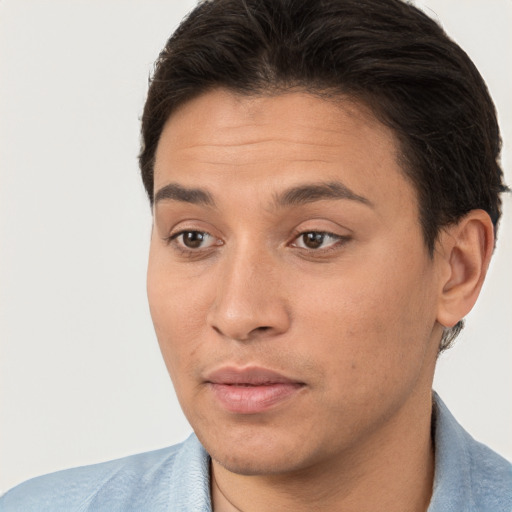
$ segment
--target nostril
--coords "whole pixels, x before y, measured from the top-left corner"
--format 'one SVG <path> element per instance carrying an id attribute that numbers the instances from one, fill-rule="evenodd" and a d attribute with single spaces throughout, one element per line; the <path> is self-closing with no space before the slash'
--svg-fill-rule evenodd
<path id="1" fill-rule="evenodd" d="M 246 300 L 240 301 L 238 293 L 234 295 L 222 297 L 211 308 L 207 317 L 207 324 L 214 334 L 223 338 L 241 341 L 271 337 L 284 333 L 289 327 L 289 314 L 279 298 L 270 303 L 266 300 L 258 299 L 253 305 Z"/>
<path id="2" fill-rule="evenodd" d="M 263 326 L 257 327 L 253 329 L 248 333 L 238 333 L 230 332 L 229 334 L 225 333 L 222 329 L 214 325 L 212 326 L 213 330 L 222 336 L 227 336 L 231 338 L 236 339 L 240 341 L 246 341 L 251 339 L 254 337 L 258 337 L 258 334 L 262 334 L 268 332 L 272 330 L 272 326 Z"/>
<path id="3" fill-rule="evenodd" d="M 252 334 L 259 333 L 263 333 L 268 331 L 272 329 L 270 326 L 261 326 L 254 329 L 253 328 Z"/>

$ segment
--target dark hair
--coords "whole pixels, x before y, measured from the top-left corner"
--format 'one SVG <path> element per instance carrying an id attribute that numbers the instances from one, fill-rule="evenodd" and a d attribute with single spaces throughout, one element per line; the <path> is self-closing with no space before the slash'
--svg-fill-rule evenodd
<path id="1" fill-rule="evenodd" d="M 139 159 L 143 182 L 151 202 L 153 198 L 153 170 L 155 153 L 164 124 L 177 107 L 211 89 L 221 87 L 246 95 L 274 94 L 297 89 L 330 98 L 349 96 L 369 106 L 377 118 L 393 130 L 399 141 L 401 166 L 417 190 L 421 223 L 427 248 L 432 255 L 439 230 L 444 226 L 456 222 L 470 210 L 480 208 L 488 212 L 496 228 L 501 214 L 500 193 L 506 190 L 499 162 L 501 143 L 495 109 L 483 79 L 465 52 L 446 35 L 440 26 L 418 9 L 400 0 L 205 0 L 189 14 L 169 40 L 157 60 L 142 118 L 142 145 Z M 460 323 L 443 335 L 442 348 L 446 347 L 462 328 Z"/>

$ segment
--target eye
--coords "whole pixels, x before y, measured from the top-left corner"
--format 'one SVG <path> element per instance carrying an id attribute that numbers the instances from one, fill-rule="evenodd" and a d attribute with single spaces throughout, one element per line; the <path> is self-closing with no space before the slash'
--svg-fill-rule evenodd
<path id="1" fill-rule="evenodd" d="M 327 249 L 336 245 L 341 242 L 346 240 L 346 237 L 325 232 L 310 231 L 312 232 L 303 232 L 295 239 L 292 245 L 304 249 L 312 250 Z"/>
<path id="2" fill-rule="evenodd" d="M 221 245 L 220 241 L 208 233 L 194 230 L 184 230 L 186 231 L 181 231 L 170 236 L 168 240 L 176 245 L 180 248 L 186 250 L 206 249 L 215 245 Z"/>

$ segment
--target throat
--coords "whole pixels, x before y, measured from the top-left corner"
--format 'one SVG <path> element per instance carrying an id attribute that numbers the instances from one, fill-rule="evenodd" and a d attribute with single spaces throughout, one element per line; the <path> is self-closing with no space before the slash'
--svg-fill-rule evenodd
<path id="1" fill-rule="evenodd" d="M 230 500 L 225 493 L 218 484 L 213 470 L 210 468 L 211 479 L 210 490 L 212 505 L 213 512 L 245 512 L 240 508 L 239 508 L 233 503 Z"/>

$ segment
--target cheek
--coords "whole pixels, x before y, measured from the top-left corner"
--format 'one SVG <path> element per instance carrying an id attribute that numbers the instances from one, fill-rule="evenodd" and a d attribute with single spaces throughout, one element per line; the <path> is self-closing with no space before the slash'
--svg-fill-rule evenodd
<path id="1" fill-rule="evenodd" d="M 205 284 L 199 288 L 193 285 L 194 280 L 178 279 L 179 274 L 151 253 L 147 279 L 147 291 L 150 311 L 159 345 L 166 365 L 174 384 L 178 386 L 179 382 L 176 377 L 179 372 L 193 373 L 192 363 L 195 354 L 200 347 L 205 327 L 205 322 L 208 299 L 208 288 Z"/>
<path id="2" fill-rule="evenodd" d="M 313 281 L 305 284 L 297 310 L 298 330 L 310 335 L 300 336 L 314 353 L 315 358 L 331 375 L 333 383 L 341 388 L 350 382 L 351 387 L 355 385 L 361 389 L 397 379 L 410 368 L 411 378 L 421 364 L 435 320 L 435 308 L 425 292 L 428 282 L 427 277 L 418 282 L 418 277 L 425 273 L 419 268 L 407 268 L 392 261 L 384 262 L 380 260 L 381 265 L 366 265 L 363 271 L 352 269 L 322 282 Z M 299 297 L 299 290 L 294 290 L 295 297 Z"/>

